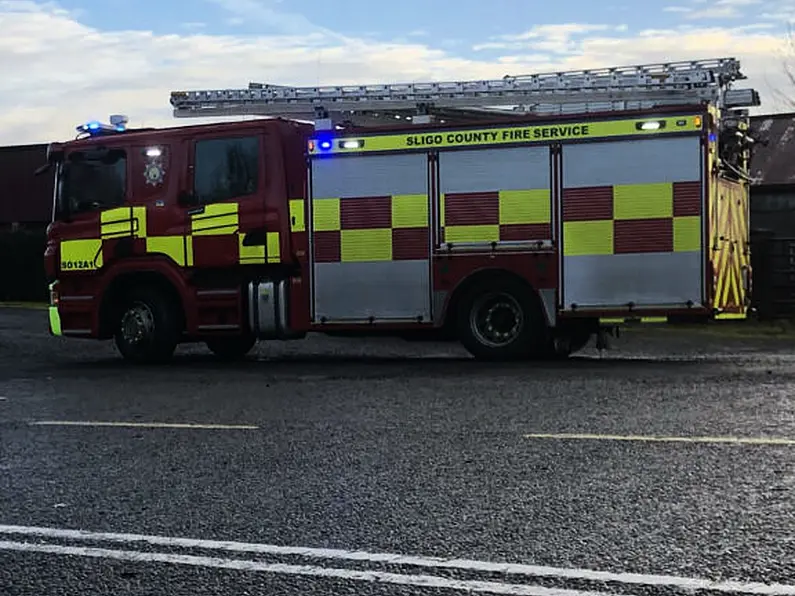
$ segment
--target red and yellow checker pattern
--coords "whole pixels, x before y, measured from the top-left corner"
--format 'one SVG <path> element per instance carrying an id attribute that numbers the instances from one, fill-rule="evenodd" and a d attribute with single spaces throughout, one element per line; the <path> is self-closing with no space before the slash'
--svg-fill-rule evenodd
<path id="1" fill-rule="evenodd" d="M 60 246 L 62 271 L 89 271 L 101 269 L 106 263 L 112 260 L 119 242 L 132 238 L 131 249 L 125 254 L 138 255 L 162 254 L 168 257 L 181 267 L 192 267 L 219 262 L 242 264 L 256 264 L 277 263 L 281 261 L 280 236 L 278 232 L 267 232 L 266 245 L 248 246 L 244 244 L 245 232 L 240 229 L 239 205 L 235 203 L 219 203 L 205 206 L 204 212 L 192 215 L 188 234 L 150 234 L 151 222 L 147 220 L 154 215 L 143 206 L 123 207 L 104 211 L 98 214 L 95 237 L 63 241 Z"/>
<path id="2" fill-rule="evenodd" d="M 645 253 L 685 252 L 701 250 L 701 182 L 684 182 L 619 185 L 564 189 L 562 202 L 563 250 L 565 256 L 603 255 Z"/>
<path id="3" fill-rule="evenodd" d="M 428 196 L 423 194 L 316 199 L 312 203 L 313 239 L 313 254 L 316 263 L 344 262 L 368 262 L 430 259 L 430 248 Z"/>
<path id="4" fill-rule="evenodd" d="M 446 193 L 441 196 L 440 201 L 441 241 L 452 244 L 461 243 L 465 244 L 478 243 L 535 241 L 552 239 L 550 189 L 528 189 L 526 190 L 504 190 L 489 192 L 465 193 Z"/>

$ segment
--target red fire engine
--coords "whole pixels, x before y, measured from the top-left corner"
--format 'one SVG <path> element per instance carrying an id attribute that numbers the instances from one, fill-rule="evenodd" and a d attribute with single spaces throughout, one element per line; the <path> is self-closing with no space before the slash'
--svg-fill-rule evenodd
<path id="1" fill-rule="evenodd" d="M 474 82 L 309 89 L 252 85 L 246 90 L 174 92 L 171 99 L 177 116 L 263 115 L 280 117 L 171 128 L 130 130 L 122 116 L 80 126 L 78 140 L 50 146 L 48 159 L 57 181 L 45 260 L 51 288 L 50 328 L 53 335 L 114 340 L 123 357 L 139 362 L 167 361 L 180 342 L 203 342 L 220 357 L 241 357 L 259 340 L 293 340 L 314 332 L 343 335 L 377 334 L 459 340 L 477 359 L 496 359 L 567 356 L 621 320 L 707 319 L 746 316 L 750 282 L 747 165 L 749 144 L 746 106 L 759 104 L 756 91 L 729 89 L 729 82 L 742 78 L 736 60 L 725 59 Z M 508 112 L 499 105 L 534 104 Z"/>

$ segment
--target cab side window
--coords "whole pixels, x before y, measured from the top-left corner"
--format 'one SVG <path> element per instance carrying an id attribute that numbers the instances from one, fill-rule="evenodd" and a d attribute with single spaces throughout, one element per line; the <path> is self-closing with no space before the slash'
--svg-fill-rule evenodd
<path id="1" fill-rule="evenodd" d="M 115 149 L 106 152 L 84 152 L 80 151 L 71 153 L 63 169 L 60 184 L 60 203 L 72 214 L 95 211 L 124 205 L 127 188 L 127 156 L 125 150 Z"/>
<path id="2" fill-rule="evenodd" d="M 243 197 L 256 193 L 259 187 L 260 144 L 258 136 L 250 136 L 197 141 L 195 147 L 194 192 L 199 203 L 206 204 Z"/>

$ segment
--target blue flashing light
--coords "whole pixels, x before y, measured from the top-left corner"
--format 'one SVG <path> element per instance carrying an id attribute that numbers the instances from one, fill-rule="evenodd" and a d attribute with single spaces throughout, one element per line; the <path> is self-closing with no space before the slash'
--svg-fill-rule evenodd
<path id="1" fill-rule="evenodd" d="M 332 142 L 327 140 L 323 140 L 319 144 L 320 149 L 324 150 L 328 150 L 332 148 Z"/>
<path id="2" fill-rule="evenodd" d="M 710 133 L 709 136 L 709 141 L 711 142 L 715 142 L 717 138 L 716 134 L 714 133 Z"/>
<path id="3" fill-rule="evenodd" d="M 126 124 L 127 124 L 126 119 L 117 119 L 109 125 L 95 120 L 87 122 L 76 127 L 78 133 L 86 133 L 91 136 L 101 136 L 109 134 L 123 133 L 127 131 Z"/>

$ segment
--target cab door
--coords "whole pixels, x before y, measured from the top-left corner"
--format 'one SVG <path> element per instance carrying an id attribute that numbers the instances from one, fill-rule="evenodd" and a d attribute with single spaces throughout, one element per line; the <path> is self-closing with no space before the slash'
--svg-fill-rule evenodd
<path id="1" fill-rule="evenodd" d="M 100 270 L 108 261 L 103 240 L 106 235 L 104 230 L 107 213 L 126 204 L 129 199 L 129 165 L 128 152 L 121 148 L 81 148 L 66 154 L 64 163 L 59 167 L 59 177 L 56 189 L 56 204 L 54 216 L 53 237 L 64 239 L 60 242 L 59 269 L 61 274 L 72 274 Z"/>
<path id="2" fill-rule="evenodd" d="M 267 258 L 267 237 L 265 233 L 258 235 L 249 232 L 264 227 L 264 196 L 265 182 L 264 137 L 259 130 L 243 130 L 210 133 L 196 137 L 190 143 L 189 158 L 185 188 L 180 197 L 189 238 L 190 265 L 197 268 L 218 268 L 250 263 L 265 263 Z"/>

